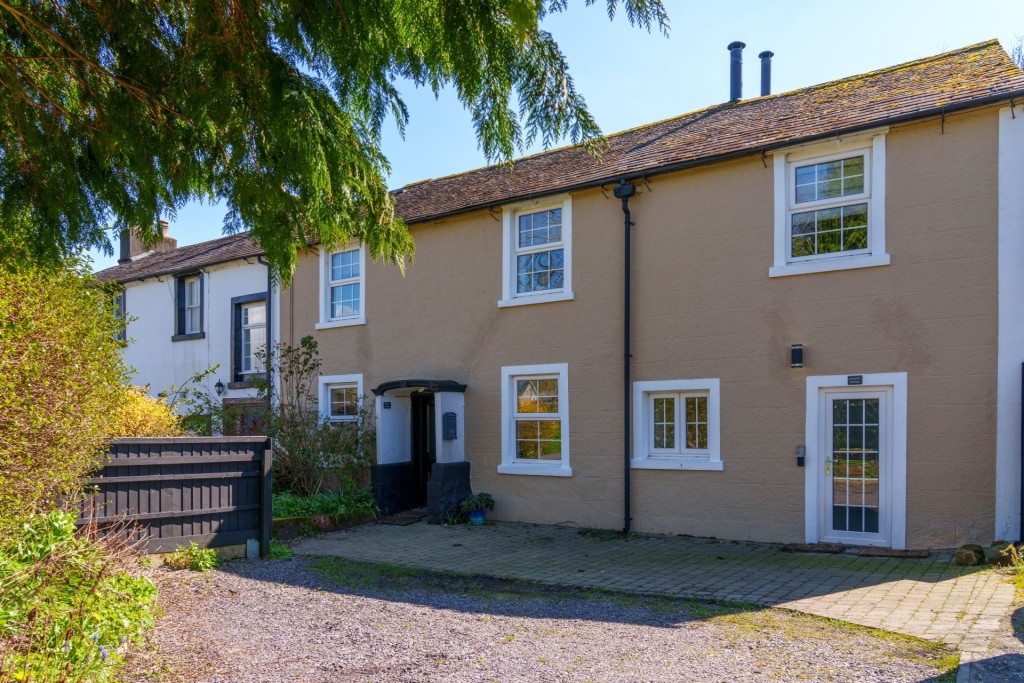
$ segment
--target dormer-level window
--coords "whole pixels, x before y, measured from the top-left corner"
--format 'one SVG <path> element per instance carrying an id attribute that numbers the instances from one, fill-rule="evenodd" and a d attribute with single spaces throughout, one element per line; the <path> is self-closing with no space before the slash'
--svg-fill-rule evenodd
<path id="1" fill-rule="evenodd" d="M 171 341 L 184 341 L 204 338 L 204 310 L 203 306 L 204 290 L 204 279 L 202 274 L 190 274 L 176 277 L 176 308 L 175 333 Z"/>
<path id="2" fill-rule="evenodd" d="M 199 276 L 185 279 L 184 284 L 185 301 L 184 306 L 185 311 L 184 334 L 193 334 L 201 331 L 201 302 L 200 279 Z"/>
<path id="3" fill-rule="evenodd" d="M 775 265 L 769 271 L 773 277 L 889 264 L 889 256 L 885 250 L 885 131 L 878 133 L 822 143 L 775 153 Z"/>
<path id="4" fill-rule="evenodd" d="M 355 248 L 345 248 L 329 252 L 325 250 L 321 252 L 320 279 L 321 283 L 320 310 L 320 319 L 316 326 L 317 329 L 362 324 L 366 323 L 365 310 L 365 247 L 360 246 Z"/>
<path id="5" fill-rule="evenodd" d="M 504 211 L 503 270 L 503 297 L 498 306 L 510 306 L 574 299 L 571 283 L 572 268 L 571 239 L 571 200 L 567 197 L 552 199 L 507 207 Z"/>

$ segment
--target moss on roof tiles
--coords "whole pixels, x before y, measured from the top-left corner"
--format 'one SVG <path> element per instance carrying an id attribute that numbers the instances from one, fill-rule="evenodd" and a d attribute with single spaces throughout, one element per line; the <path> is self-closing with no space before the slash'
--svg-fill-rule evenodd
<path id="1" fill-rule="evenodd" d="M 396 196 L 396 210 L 409 224 L 497 204 L 523 197 L 555 193 L 567 188 L 599 184 L 616 175 L 634 174 L 683 162 L 693 162 L 748 151 L 753 154 L 763 149 L 878 122 L 897 116 L 907 116 L 948 105 L 1024 90 L 1024 75 L 994 39 L 948 52 L 821 84 L 777 94 L 709 106 L 699 110 L 610 134 L 600 161 L 587 156 L 580 145 L 567 146 L 517 159 L 507 164 L 484 167 L 407 185 Z"/>

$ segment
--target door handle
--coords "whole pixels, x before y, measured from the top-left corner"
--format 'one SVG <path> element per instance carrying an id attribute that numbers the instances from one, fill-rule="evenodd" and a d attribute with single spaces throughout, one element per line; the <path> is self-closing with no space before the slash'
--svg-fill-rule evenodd
<path id="1" fill-rule="evenodd" d="M 831 469 L 833 461 L 831 458 L 826 458 L 825 461 L 825 472 L 827 475 L 831 474 Z"/>

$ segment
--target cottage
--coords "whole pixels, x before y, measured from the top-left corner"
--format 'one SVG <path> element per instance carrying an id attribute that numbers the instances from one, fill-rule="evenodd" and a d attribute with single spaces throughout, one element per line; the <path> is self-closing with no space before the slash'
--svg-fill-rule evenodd
<path id="1" fill-rule="evenodd" d="M 120 283 L 119 308 L 127 318 L 124 357 L 136 384 L 147 386 L 152 396 L 187 382 L 195 375 L 214 367 L 218 370 L 204 379 L 200 390 L 227 406 L 237 407 L 237 415 L 259 410 L 253 379 L 266 371 L 257 352 L 271 340 L 269 316 L 272 305 L 267 266 L 261 258 L 262 251 L 244 235 L 229 236 L 194 245 L 178 247 L 175 240 L 165 235 L 164 241 L 150 250 L 129 232 L 122 236 L 119 264 L 96 274 L 100 280 Z M 246 431 L 243 420 L 225 426 L 227 431 Z"/>
<path id="2" fill-rule="evenodd" d="M 494 493 L 500 519 L 768 541 L 828 541 L 889 547 L 943 547 L 1020 535 L 1020 399 L 1024 338 L 1024 75 L 994 40 L 890 68 L 791 92 L 732 101 L 613 135 L 599 162 L 575 146 L 405 187 L 397 192 L 398 211 L 411 226 L 417 246 L 415 262 L 404 278 L 397 268 L 372 263 L 357 243 L 335 251 L 312 248 L 301 256 L 292 285 L 281 297 L 281 340 L 287 344 L 313 333 L 321 349 L 320 408 L 329 420 L 353 419 L 358 396 L 374 396 L 378 426 L 375 490 L 385 508 L 428 504 L 436 519 L 465 486 Z"/>

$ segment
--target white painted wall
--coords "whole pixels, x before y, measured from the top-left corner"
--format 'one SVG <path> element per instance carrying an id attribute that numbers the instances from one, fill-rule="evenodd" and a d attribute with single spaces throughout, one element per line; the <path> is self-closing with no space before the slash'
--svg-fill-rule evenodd
<path id="1" fill-rule="evenodd" d="M 252 260 L 234 262 L 204 269 L 203 339 L 172 342 L 176 323 L 176 283 L 173 275 L 125 283 L 125 303 L 129 322 L 127 328 L 128 344 L 124 352 L 125 363 L 132 369 L 132 382 L 140 386 L 149 385 L 149 393 L 154 396 L 174 385 L 179 387 L 197 372 L 218 364 L 220 368 L 206 382 L 210 395 L 215 397 L 214 386 L 219 379 L 226 387 L 231 380 L 232 354 L 232 297 L 267 292 L 267 268 Z M 240 398 L 256 395 L 253 389 L 226 390 L 222 398 Z M 276 308 L 271 314 L 276 318 Z"/>
<path id="2" fill-rule="evenodd" d="M 995 538 L 1001 540 L 1016 540 L 1021 537 L 1020 520 L 1021 412 L 1021 368 L 1024 361 L 1024 106 L 1001 108 L 999 115 L 998 190 L 998 285 L 999 289 L 998 320 L 997 441 L 996 450 L 996 521 Z"/>

